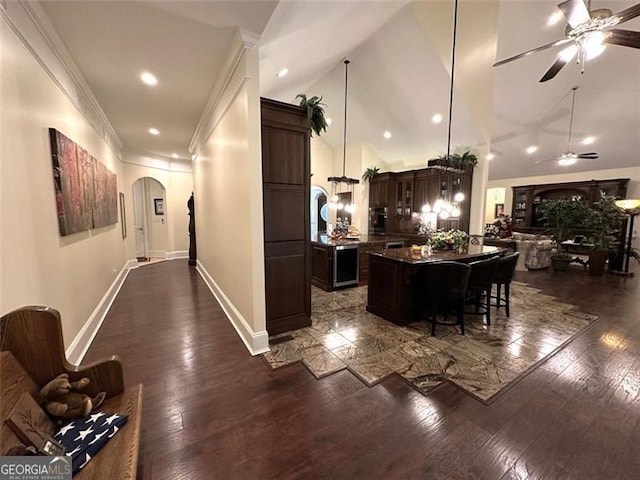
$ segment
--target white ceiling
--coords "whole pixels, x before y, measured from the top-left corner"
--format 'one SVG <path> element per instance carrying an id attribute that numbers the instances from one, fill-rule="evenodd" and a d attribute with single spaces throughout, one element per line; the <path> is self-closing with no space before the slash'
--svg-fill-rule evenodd
<path id="1" fill-rule="evenodd" d="M 44 1 L 44 7 L 127 150 L 170 156 L 174 152 L 189 159 L 188 147 L 236 28 L 242 28 L 260 34 L 261 95 L 294 103 L 295 94 L 322 95 L 333 123 L 322 139 L 335 148 L 341 148 L 344 95 L 344 57 L 350 58 L 349 81 L 348 142 L 365 142 L 392 169 L 415 167 L 446 150 L 449 74 L 407 1 L 312 2 L 275 1 L 171 2 Z M 583 76 L 575 64 L 567 65 L 556 78 L 541 85 L 538 80 L 554 61 L 558 49 L 550 49 L 494 69 L 492 150 L 497 154 L 490 167 L 490 179 L 495 179 L 640 165 L 640 50 L 610 45 L 601 56 L 587 64 Z M 546 27 L 547 17 L 556 9 L 554 1 L 501 0 L 497 36 L 497 60 L 563 37 L 564 24 Z M 536 160 L 552 158 L 566 149 L 571 101 L 571 86 L 578 85 L 573 136 L 577 141 L 588 134 L 597 138 L 592 146 L 572 145 L 576 152 L 595 151 L 601 155 L 599 160 L 580 160 L 574 167 L 562 168 L 551 162 L 536 164 Z M 484 143 L 478 126 L 459 93 L 455 95 L 451 144 L 479 148 Z M 609 7 L 615 12 L 632 5 L 633 1 L 593 0 L 593 8 Z M 150 70 L 159 77 L 159 84 L 151 89 L 137 80 L 141 70 Z M 625 23 L 622 28 L 640 31 L 640 17 Z M 446 118 L 436 126 L 429 118 L 438 111 Z M 459 32 L 479 27 L 467 21 L 459 24 Z M 532 143 L 540 147 L 532 157 L 523 152 Z M 161 135 L 153 138 L 147 131 L 151 126 L 161 130 Z M 286 66 L 290 73 L 278 79 L 274 73 Z M 382 138 L 384 130 L 393 132 L 390 141 Z M 470 71 L 462 65 L 455 72 Z M 459 61 L 479 61 L 462 57 Z"/>

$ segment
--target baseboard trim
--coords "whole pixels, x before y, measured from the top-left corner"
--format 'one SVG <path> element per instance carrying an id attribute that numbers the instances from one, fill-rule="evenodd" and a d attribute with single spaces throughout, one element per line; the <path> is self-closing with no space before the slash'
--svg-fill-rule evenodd
<path id="1" fill-rule="evenodd" d="M 167 252 L 166 254 L 166 258 L 170 260 L 187 258 L 189 257 L 188 250 L 183 250 L 181 251 L 177 251 Z"/>
<path id="2" fill-rule="evenodd" d="M 103 322 L 105 317 L 123 284 L 130 270 L 138 265 L 137 261 L 134 259 L 126 262 L 124 266 L 118 274 L 109 288 L 87 321 L 75 338 L 66 351 L 66 357 L 71 364 L 76 365 L 80 364 Z"/>
<path id="3" fill-rule="evenodd" d="M 243 317 L 213 279 L 198 259 L 196 269 L 220 305 L 228 319 L 251 354 L 255 356 L 269 351 L 268 334 L 266 331 L 254 332 Z"/>

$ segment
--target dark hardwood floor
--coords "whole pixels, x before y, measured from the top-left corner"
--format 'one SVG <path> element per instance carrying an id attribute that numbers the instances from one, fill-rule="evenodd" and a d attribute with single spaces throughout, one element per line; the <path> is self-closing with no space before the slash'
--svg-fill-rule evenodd
<path id="1" fill-rule="evenodd" d="M 173 260 L 131 271 L 86 357 L 85 363 L 115 352 L 123 358 L 127 383 L 143 382 L 144 391 L 139 478 L 144 479 L 383 479 L 636 479 L 640 477 L 640 300 L 640 276 L 628 280 L 611 275 L 594 279 L 579 269 L 557 274 L 548 271 L 518 273 L 517 278 L 601 318 L 569 344 L 487 407 L 448 383 L 426 397 L 395 376 L 370 389 L 346 370 L 318 381 L 299 363 L 272 372 L 260 357 L 251 357 L 202 280 L 183 260 Z"/>

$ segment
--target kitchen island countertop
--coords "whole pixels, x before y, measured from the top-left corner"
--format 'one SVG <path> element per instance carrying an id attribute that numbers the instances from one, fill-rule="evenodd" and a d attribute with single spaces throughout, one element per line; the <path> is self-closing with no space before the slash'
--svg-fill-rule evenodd
<path id="1" fill-rule="evenodd" d="M 311 244 L 320 245 L 331 247 L 331 246 L 352 245 L 359 245 L 380 243 L 384 244 L 390 242 L 406 241 L 405 239 L 386 235 L 375 235 L 361 234 L 358 239 L 344 239 L 336 240 L 332 239 L 326 234 L 311 235 Z"/>

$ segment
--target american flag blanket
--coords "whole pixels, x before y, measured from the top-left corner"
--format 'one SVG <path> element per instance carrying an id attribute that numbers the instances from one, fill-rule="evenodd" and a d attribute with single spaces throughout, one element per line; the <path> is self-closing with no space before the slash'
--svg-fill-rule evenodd
<path id="1" fill-rule="evenodd" d="M 66 448 L 66 455 L 72 457 L 72 474 L 74 475 L 86 465 L 97 453 L 119 430 L 127 421 L 128 416 L 119 414 L 109 414 L 102 412 L 96 412 L 91 415 L 63 423 L 53 438 Z"/>

